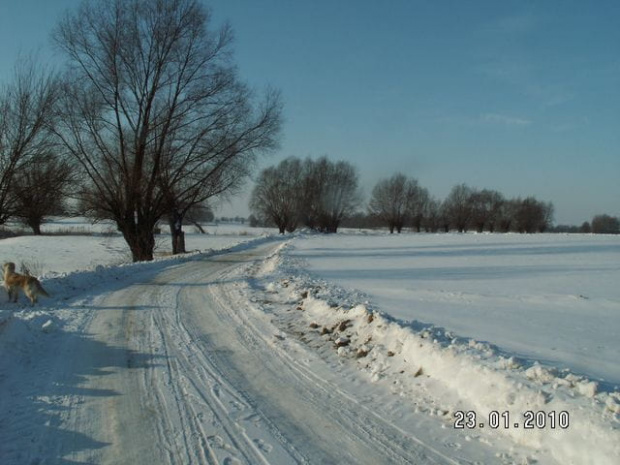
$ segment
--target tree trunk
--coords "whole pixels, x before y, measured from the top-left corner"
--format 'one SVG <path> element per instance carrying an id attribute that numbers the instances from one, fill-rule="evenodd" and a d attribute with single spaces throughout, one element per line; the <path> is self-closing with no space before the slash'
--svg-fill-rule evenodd
<path id="1" fill-rule="evenodd" d="M 286 227 L 287 223 L 285 219 L 280 215 L 275 215 L 275 213 L 272 217 L 273 222 L 276 226 L 278 229 L 280 234 L 284 234 Z"/>
<path id="2" fill-rule="evenodd" d="M 182 215 L 178 211 L 174 211 L 170 216 L 169 224 L 170 228 L 172 244 L 172 254 L 175 255 L 182 253 L 186 253 L 185 247 L 184 234 L 182 230 Z"/>
<path id="3" fill-rule="evenodd" d="M 420 233 L 421 232 L 422 224 L 423 217 L 420 215 L 416 215 L 416 216 L 413 221 L 413 226 L 415 229 L 417 233 Z"/>
<path id="4" fill-rule="evenodd" d="M 29 227 L 33 230 L 33 234 L 39 236 L 37 235 L 42 235 L 41 228 L 41 221 L 32 220 L 28 221 L 28 222 Z"/>
<path id="5" fill-rule="evenodd" d="M 121 222 L 117 220 L 117 225 L 129 247 L 132 255 L 133 262 L 144 261 L 152 261 L 155 247 L 155 241 L 153 229 L 155 222 L 151 221 L 136 222 L 132 216 Z"/>
<path id="6" fill-rule="evenodd" d="M 185 244 L 184 232 L 182 231 L 178 231 L 175 237 L 175 250 L 176 250 L 175 254 L 186 253 Z"/>
<path id="7" fill-rule="evenodd" d="M 133 262 L 144 261 L 153 261 L 154 245 L 154 235 L 151 227 L 148 231 L 137 231 L 133 234 L 124 234 L 125 239 L 129 246 L 132 254 L 132 258 Z"/>

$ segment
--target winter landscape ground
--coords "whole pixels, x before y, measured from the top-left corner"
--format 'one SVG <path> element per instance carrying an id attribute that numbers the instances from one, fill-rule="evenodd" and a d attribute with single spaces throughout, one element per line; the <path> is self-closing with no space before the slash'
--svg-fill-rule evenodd
<path id="1" fill-rule="evenodd" d="M 286 464 L 292 463 L 539 464 L 616 464 L 620 453 L 620 343 L 620 240 L 619 236 L 560 235 L 390 234 L 351 231 L 329 236 L 306 234 L 279 237 L 268 230 L 225 226 L 208 226 L 209 235 L 188 234 L 187 247 L 197 250 L 182 257 L 166 257 L 167 236 L 161 236 L 160 257 L 152 263 L 129 264 L 125 245 L 109 225 L 98 225 L 93 235 L 25 236 L 0 240 L 1 260 L 27 264 L 52 295 L 33 308 L 24 302 L 0 305 L 0 464 L 159 463 Z M 46 225 L 46 230 L 94 230 L 82 221 L 60 221 Z"/>

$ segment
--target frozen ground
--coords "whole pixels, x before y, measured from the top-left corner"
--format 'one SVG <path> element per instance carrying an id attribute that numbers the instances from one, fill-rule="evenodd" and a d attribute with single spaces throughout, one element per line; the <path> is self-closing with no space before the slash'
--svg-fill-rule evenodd
<path id="1" fill-rule="evenodd" d="M 613 366 L 581 370 L 579 354 L 598 367 L 597 357 L 583 351 L 569 352 L 570 344 L 545 344 L 559 329 L 588 324 L 586 336 L 565 336 L 586 347 L 594 334 L 605 358 L 619 349 L 608 334 L 617 334 L 618 295 L 610 280 L 618 276 L 618 238 L 579 236 L 396 236 L 348 234 L 327 237 L 301 234 L 282 238 L 249 228 L 226 226 L 207 236 L 188 233 L 188 249 L 202 249 L 184 257 L 161 257 L 152 263 L 122 264 L 124 247 L 119 238 L 107 235 L 27 237 L 0 240 L 1 257 L 38 266 L 43 285 L 53 294 L 34 309 L 22 303 L 0 305 L 0 464 L 134 463 L 263 464 L 319 463 L 378 464 L 616 464 L 620 451 L 620 395 L 610 381 L 618 376 Z M 527 315 L 516 320 L 523 332 L 537 330 L 528 345 L 520 342 L 503 313 L 521 311 Z M 605 317 L 600 325 L 579 311 Z"/>

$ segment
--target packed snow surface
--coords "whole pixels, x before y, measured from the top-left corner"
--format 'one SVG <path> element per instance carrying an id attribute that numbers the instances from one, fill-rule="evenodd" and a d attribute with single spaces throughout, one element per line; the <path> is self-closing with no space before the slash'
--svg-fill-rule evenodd
<path id="1" fill-rule="evenodd" d="M 186 242 L 191 254 L 167 258 L 167 235 L 161 234 L 156 261 L 129 265 L 126 247 L 118 235 L 101 224 L 93 235 L 22 237 L 0 240 L 2 260 L 27 265 L 52 295 L 37 305 L 0 303 L 0 463 L 4 465 L 56 463 L 237 464 L 345 463 L 350 464 L 581 464 L 615 465 L 620 454 L 620 402 L 618 366 L 619 298 L 619 238 L 602 236 L 516 235 L 408 235 L 358 234 L 279 236 L 239 226 L 210 226 L 207 236 L 188 231 Z M 94 230 L 81 222 L 60 221 L 46 228 Z"/>

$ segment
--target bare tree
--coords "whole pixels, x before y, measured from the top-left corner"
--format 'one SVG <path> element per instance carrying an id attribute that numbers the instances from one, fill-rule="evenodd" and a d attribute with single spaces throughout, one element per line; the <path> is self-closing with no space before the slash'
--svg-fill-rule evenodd
<path id="1" fill-rule="evenodd" d="M 329 213 L 328 222 L 326 226 L 327 232 L 331 232 L 336 233 L 343 219 L 347 218 L 354 214 L 361 201 L 362 196 L 358 186 L 359 180 L 357 169 L 350 163 L 344 161 L 340 161 L 334 164 L 329 188 L 327 189 L 326 202 L 327 209 Z"/>
<path id="2" fill-rule="evenodd" d="M 499 224 L 501 218 L 502 210 L 505 200 L 503 194 L 497 191 L 492 190 L 488 191 L 487 204 L 488 211 L 487 222 L 487 227 L 490 232 L 495 232 Z"/>
<path id="3" fill-rule="evenodd" d="M 417 210 L 414 204 L 419 188 L 417 181 L 406 177 L 405 175 L 398 173 L 389 178 L 378 181 L 373 189 L 368 207 L 369 213 L 379 219 L 388 226 L 390 233 L 394 232 L 401 233 L 402 229 L 411 217 L 413 212 Z"/>
<path id="4" fill-rule="evenodd" d="M 517 231 L 523 233 L 527 233 L 544 232 L 551 224 L 553 217 L 553 205 L 550 203 L 546 203 L 539 201 L 533 197 L 529 197 L 520 201 L 514 213 L 514 226 Z"/>
<path id="5" fill-rule="evenodd" d="M 308 190 L 303 192 L 305 199 L 302 204 L 308 208 L 309 215 L 315 223 L 316 230 L 335 234 L 343 219 L 352 215 L 360 203 L 361 197 L 358 187 L 358 174 L 354 166 L 345 161 L 331 162 L 326 156 L 314 161 L 307 161 L 305 165 L 306 170 L 304 174 L 306 178 L 304 184 Z"/>
<path id="6" fill-rule="evenodd" d="M 40 155 L 33 158 L 30 163 L 26 164 L 16 171 L 11 188 L 12 193 L 15 200 L 15 211 L 14 216 L 30 227 L 35 235 L 41 235 L 41 226 L 46 217 L 64 213 L 64 202 L 68 196 L 72 180 L 72 168 L 69 163 L 56 156 L 50 155 L 44 156 Z"/>
<path id="7" fill-rule="evenodd" d="M 300 216 L 300 209 L 302 198 L 302 193 L 300 189 L 303 173 L 302 164 L 299 159 L 292 157 L 284 160 L 275 167 L 267 168 L 260 173 L 251 195 L 250 208 L 258 218 L 270 218 L 282 234 L 286 231 L 293 232 L 297 227 Z"/>
<path id="8" fill-rule="evenodd" d="M 504 199 L 502 194 L 492 190 L 484 189 L 479 191 L 477 190 L 473 191 L 470 198 L 471 208 L 471 222 L 478 232 L 482 232 L 486 227 L 490 232 L 494 232 L 500 215 L 502 203 Z"/>
<path id="9" fill-rule="evenodd" d="M 499 231 L 504 233 L 512 231 L 515 224 L 515 216 L 521 202 L 520 197 L 515 199 L 509 199 L 504 201 L 501 205 L 498 218 L 497 225 Z"/>
<path id="10" fill-rule="evenodd" d="M 421 232 L 425 214 L 427 213 L 428 205 L 431 200 L 431 197 L 427 189 L 418 185 L 416 180 L 416 185 L 414 190 L 414 194 L 410 209 L 411 223 L 416 232 Z"/>
<path id="11" fill-rule="evenodd" d="M 620 221 L 617 217 L 613 217 L 609 215 L 605 214 L 597 215 L 592 219 L 591 226 L 591 232 L 598 234 L 620 234 Z"/>
<path id="12" fill-rule="evenodd" d="M 426 232 L 432 232 L 434 233 L 438 231 L 442 225 L 442 216 L 441 203 L 438 199 L 429 196 L 428 200 L 425 205 L 425 208 L 423 218 L 423 226 Z"/>
<path id="13" fill-rule="evenodd" d="M 474 190 L 465 184 L 460 184 L 453 187 L 450 193 L 444 202 L 444 213 L 452 226 L 456 228 L 460 232 L 466 232 L 470 224 L 472 213 L 471 197 Z"/>
<path id="14" fill-rule="evenodd" d="M 544 232 L 551 228 L 553 224 L 554 216 L 555 212 L 555 208 L 552 202 L 547 202 L 542 204 L 543 214 L 543 218 L 539 226 L 539 232 Z"/>
<path id="15" fill-rule="evenodd" d="M 13 81 L 0 90 L 0 225 L 15 214 L 19 207 L 12 186 L 17 172 L 24 172 L 25 167 L 36 157 L 52 153 L 54 149 L 54 141 L 49 132 L 54 120 L 54 106 L 58 97 L 59 83 L 56 77 L 35 66 L 33 59 L 25 59 L 17 63 Z"/>
<path id="16" fill-rule="evenodd" d="M 305 226 L 311 229 L 320 229 L 320 224 L 322 213 L 322 190 L 327 183 L 326 176 L 328 171 L 324 168 L 329 162 L 324 156 L 322 164 L 310 158 L 305 159 L 303 163 L 303 170 L 302 181 L 300 185 L 301 202 L 300 211 L 300 215 Z"/>
<path id="17" fill-rule="evenodd" d="M 278 93 L 270 90 L 261 104 L 252 106 L 253 93 L 238 79 L 231 52 L 232 30 L 227 24 L 218 30 L 209 29 L 210 13 L 198 0 L 86 0 L 77 11 L 68 13 L 55 31 L 55 41 L 69 61 L 61 110 L 64 126 L 56 131 L 66 148 L 82 168 L 85 181 L 80 192 L 95 213 L 115 221 L 131 250 L 134 261 L 153 259 L 154 244 L 153 227 L 166 214 L 172 219 L 173 234 L 179 232 L 183 217 L 191 207 L 237 186 L 247 175 L 257 155 L 276 147 L 280 124 L 281 105 Z"/>

